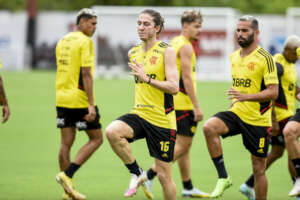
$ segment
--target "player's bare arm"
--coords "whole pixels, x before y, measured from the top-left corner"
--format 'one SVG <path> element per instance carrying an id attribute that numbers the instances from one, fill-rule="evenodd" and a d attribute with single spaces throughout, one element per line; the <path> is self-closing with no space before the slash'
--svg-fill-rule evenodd
<path id="1" fill-rule="evenodd" d="M 93 121 L 95 119 L 96 115 L 95 106 L 94 108 L 93 93 L 93 78 L 91 72 L 91 68 L 89 67 L 83 67 L 81 68 L 82 76 L 83 80 L 84 90 L 86 93 L 88 98 L 89 106 L 88 108 L 89 112 L 85 117 L 85 120 L 89 121 Z"/>
<path id="2" fill-rule="evenodd" d="M 275 136 L 279 134 L 280 133 L 280 129 L 279 124 L 276 117 L 275 106 L 275 102 L 273 99 L 272 104 L 272 113 L 271 117 L 272 121 L 271 134 L 273 136 Z"/>
<path id="3" fill-rule="evenodd" d="M 227 93 L 227 94 L 229 97 L 229 99 L 235 99 L 237 103 L 237 101 L 253 101 L 262 102 L 271 100 L 275 100 L 278 96 L 278 84 L 271 84 L 267 85 L 267 88 L 258 93 L 254 94 L 245 94 L 238 91 L 233 88 L 230 89 Z"/>
<path id="4" fill-rule="evenodd" d="M 0 103 L 2 106 L 2 123 L 5 123 L 8 119 L 10 115 L 10 111 L 8 106 L 8 102 L 6 98 L 5 92 L 2 79 L 0 75 Z"/>
<path id="5" fill-rule="evenodd" d="M 161 81 L 153 79 L 150 78 L 152 77 L 147 76 L 144 70 L 144 66 L 140 63 L 137 63 L 134 59 L 133 62 L 129 62 L 128 65 L 132 70 L 131 74 L 137 77 L 138 77 L 139 80 L 149 84 L 154 87 L 163 91 L 170 94 L 176 94 L 179 90 L 179 81 L 177 68 L 176 63 L 176 59 L 174 50 L 171 48 L 167 48 L 165 52 L 164 58 L 165 64 L 165 71 L 166 79 L 165 81 Z"/>
<path id="6" fill-rule="evenodd" d="M 296 94 L 296 98 L 299 102 L 300 100 L 300 88 L 297 84 L 296 87 L 296 92 L 295 90 Z"/>
<path id="7" fill-rule="evenodd" d="M 203 118 L 203 113 L 200 107 L 195 90 L 192 78 L 191 70 L 192 72 L 191 60 L 193 53 L 193 47 L 190 45 L 185 45 L 180 49 L 179 53 L 181 69 L 181 74 L 184 85 L 185 90 L 187 94 L 191 100 L 193 104 L 194 108 L 194 121 L 201 121 Z"/>

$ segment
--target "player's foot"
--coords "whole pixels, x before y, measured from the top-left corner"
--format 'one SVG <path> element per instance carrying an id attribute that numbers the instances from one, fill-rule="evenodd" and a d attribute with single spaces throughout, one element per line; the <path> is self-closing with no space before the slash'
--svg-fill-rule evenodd
<path id="1" fill-rule="evenodd" d="M 240 187 L 239 191 L 249 199 L 247 200 L 255 200 L 255 194 L 254 189 L 247 185 L 248 184 L 243 183 Z"/>
<path id="2" fill-rule="evenodd" d="M 65 191 L 62 196 L 62 200 L 72 200 L 72 198 L 73 197 L 69 196 Z"/>
<path id="3" fill-rule="evenodd" d="M 139 186 L 143 184 L 147 179 L 147 176 L 145 172 L 141 170 L 141 174 L 138 176 L 134 174 L 131 174 L 131 178 L 129 186 L 127 190 L 124 194 L 125 197 L 130 197 L 134 196 L 137 192 Z"/>
<path id="4" fill-rule="evenodd" d="M 153 181 L 151 180 L 147 180 L 142 184 L 142 188 L 145 195 L 148 199 L 153 199 L 152 189 L 153 183 Z"/>
<path id="5" fill-rule="evenodd" d="M 204 192 L 196 188 L 194 188 L 190 190 L 184 189 L 182 191 L 182 197 L 193 198 L 199 198 L 210 197 L 210 194 Z"/>
<path id="6" fill-rule="evenodd" d="M 217 182 L 216 186 L 214 190 L 211 194 L 210 197 L 213 198 L 217 198 L 223 195 L 224 191 L 232 185 L 232 181 L 229 175 L 227 178 L 219 178 Z"/>
<path id="7" fill-rule="evenodd" d="M 57 182 L 61 185 L 66 193 L 74 199 L 77 200 L 85 200 L 86 198 L 85 196 L 77 191 L 73 188 L 72 179 L 67 176 L 64 172 L 61 172 L 57 174 L 56 178 Z"/>
<path id="8" fill-rule="evenodd" d="M 300 195 L 300 178 L 297 178 L 293 187 L 289 194 L 289 196 L 294 197 Z"/>

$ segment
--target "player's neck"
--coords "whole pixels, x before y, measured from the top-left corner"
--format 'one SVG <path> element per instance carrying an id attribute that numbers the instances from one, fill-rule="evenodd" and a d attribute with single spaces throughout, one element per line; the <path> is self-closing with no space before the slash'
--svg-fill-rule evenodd
<path id="1" fill-rule="evenodd" d="M 157 39 L 155 38 L 151 38 L 151 39 L 143 41 L 143 48 L 144 52 L 146 52 L 154 46 L 157 41 Z"/>
<path id="2" fill-rule="evenodd" d="M 251 53 L 258 47 L 257 43 L 252 43 L 250 46 L 242 48 L 240 54 L 241 57 L 245 57 L 249 55 Z"/>
<path id="3" fill-rule="evenodd" d="M 181 35 L 184 36 L 187 40 L 192 41 L 192 37 L 191 39 L 190 34 L 186 33 L 188 32 L 183 31 L 182 30 Z"/>

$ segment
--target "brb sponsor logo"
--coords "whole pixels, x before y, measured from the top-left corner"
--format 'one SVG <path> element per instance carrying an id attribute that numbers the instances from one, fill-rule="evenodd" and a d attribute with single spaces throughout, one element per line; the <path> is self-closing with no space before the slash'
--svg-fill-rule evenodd
<path id="1" fill-rule="evenodd" d="M 251 79 L 237 78 L 233 78 L 233 86 L 238 87 L 250 87 L 251 85 Z"/>

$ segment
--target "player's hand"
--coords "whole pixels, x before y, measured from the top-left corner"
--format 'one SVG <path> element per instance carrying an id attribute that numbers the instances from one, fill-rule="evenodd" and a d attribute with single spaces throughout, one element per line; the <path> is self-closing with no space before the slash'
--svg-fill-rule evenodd
<path id="1" fill-rule="evenodd" d="M 144 70 L 144 66 L 141 64 L 137 63 L 135 59 L 134 59 L 132 64 L 132 62 L 128 62 L 128 66 L 130 67 L 132 71 L 131 70 L 131 74 L 136 76 L 141 81 L 146 82 L 150 79 L 149 78 L 146 74 Z"/>
<path id="2" fill-rule="evenodd" d="M 96 116 L 96 111 L 94 106 L 92 105 L 91 104 L 88 108 L 88 112 L 90 112 L 88 114 L 84 116 L 84 119 L 89 122 L 91 122 L 95 120 Z"/>
<path id="3" fill-rule="evenodd" d="M 228 97 L 230 100 L 235 99 L 234 103 L 239 101 L 243 101 L 247 100 L 247 95 L 242 93 L 238 91 L 233 88 L 231 88 L 231 89 L 227 91 L 227 95 L 230 97 Z"/>
<path id="4" fill-rule="evenodd" d="M 199 106 L 195 106 L 193 111 L 194 115 L 194 121 L 197 122 L 204 120 L 203 119 L 203 113 L 200 107 Z"/>
<path id="5" fill-rule="evenodd" d="M 10 111 L 8 105 L 3 105 L 2 110 L 2 114 L 3 120 L 2 118 L 2 123 L 4 123 L 8 120 L 10 115 Z"/>

